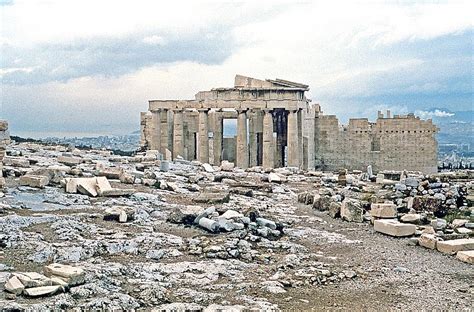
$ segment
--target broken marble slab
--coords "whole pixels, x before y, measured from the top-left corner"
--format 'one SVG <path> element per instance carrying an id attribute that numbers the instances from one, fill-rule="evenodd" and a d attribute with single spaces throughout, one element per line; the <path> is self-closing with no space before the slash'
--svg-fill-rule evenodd
<path id="1" fill-rule="evenodd" d="M 51 286 L 52 284 L 51 279 L 41 274 L 34 272 L 19 272 L 15 273 L 12 273 L 13 276 L 17 277 L 20 281 L 25 287 L 26 288 L 36 287 L 47 286 Z"/>
<path id="2" fill-rule="evenodd" d="M 62 286 L 56 285 L 52 286 L 44 286 L 29 288 L 26 289 L 22 292 L 27 296 L 32 297 L 36 297 L 52 295 L 59 292 L 63 290 Z"/>
<path id="3" fill-rule="evenodd" d="M 53 280 L 53 277 L 58 277 L 66 282 L 70 286 L 74 286 L 82 284 L 85 282 L 85 273 L 83 269 L 76 267 L 57 263 L 53 263 L 44 267 L 45 275 L 51 277 Z"/>
<path id="4" fill-rule="evenodd" d="M 79 193 L 93 197 L 102 196 L 110 197 L 125 196 L 131 195 L 135 192 L 134 189 L 122 189 L 112 188 L 112 187 L 106 177 L 94 177 L 90 178 L 65 178 L 65 189 L 67 193 Z"/>
<path id="5" fill-rule="evenodd" d="M 13 293 L 17 295 L 21 294 L 25 288 L 25 287 L 18 277 L 16 276 L 12 276 L 5 284 L 5 289 L 9 292 Z"/>

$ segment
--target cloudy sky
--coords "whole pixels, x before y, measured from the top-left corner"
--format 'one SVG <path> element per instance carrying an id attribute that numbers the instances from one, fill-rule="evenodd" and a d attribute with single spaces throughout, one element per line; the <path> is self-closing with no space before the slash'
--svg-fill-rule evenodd
<path id="1" fill-rule="evenodd" d="M 220 2 L 65 0 L 0 0 L 1 17 L 0 36 L 1 117 L 9 120 L 12 133 L 45 132 L 127 133 L 139 129 L 139 112 L 146 110 L 148 99 L 191 99 L 197 91 L 217 87 L 232 86 L 235 73 L 261 78 L 280 78 L 309 84 L 311 89 L 308 96 L 321 105 L 325 113 L 337 114 L 345 121 L 349 116 L 374 118 L 377 110 L 391 108 L 395 113 L 419 112 L 425 116 L 452 111 L 473 110 L 473 43 L 474 29 L 472 21 L 473 1 L 391 1 L 383 3 L 376 1 L 284 1 Z"/>

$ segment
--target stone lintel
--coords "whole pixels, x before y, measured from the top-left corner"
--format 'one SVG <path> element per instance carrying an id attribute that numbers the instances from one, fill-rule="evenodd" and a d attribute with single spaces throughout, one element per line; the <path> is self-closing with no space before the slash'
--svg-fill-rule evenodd
<path id="1" fill-rule="evenodd" d="M 240 108 L 247 109 L 259 109 L 266 108 L 266 101 L 251 101 L 245 100 L 240 102 Z"/>
<path id="2" fill-rule="evenodd" d="M 281 108 L 286 110 L 290 110 L 294 109 L 295 110 L 301 108 L 302 108 L 299 102 L 297 101 L 267 101 L 267 103 L 266 108 L 275 109 Z"/>
<path id="3" fill-rule="evenodd" d="M 175 107 L 176 107 L 176 105 L 177 101 L 149 101 L 149 110 L 151 111 L 155 111 L 159 109 L 171 109 Z"/>
<path id="4" fill-rule="evenodd" d="M 190 100 L 168 101 L 160 101 L 152 100 L 154 101 L 149 101 L 149 110 L 152 111 L 156 111 L 160 109 L 192 109 L 201 108 L 202 106 L 202 101 Z"/>
<path id="5" fill-rule="evenodd" d="M 223 118 L 230 119 L 236 119 L 238 114 L 236 113 L 238 112 L 232 111 L 224 111 L 221 113 Z"/>
<path id="6" fill-rule="evenodd" d="M 304 109 L 307 105 L 306 101 L 282 100 L 266 100 L 268 101 L 260 100 L 227 100 L 220 99 L 216 100 L 206 100 L 201 103 L 200 107 L 204 108 L 213 109 L 253 109 L 261 109 L 265 108 L 274 109 Z M 197 108 L 195 105 L 193 108 Z"/>

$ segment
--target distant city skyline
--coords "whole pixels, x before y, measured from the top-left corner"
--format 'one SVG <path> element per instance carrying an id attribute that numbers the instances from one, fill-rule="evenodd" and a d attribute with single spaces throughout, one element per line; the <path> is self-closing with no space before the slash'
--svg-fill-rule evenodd
<path id="1" fill-rule="evenodd" d="M 139 112 L 146 110 L 149 99 L 192 98 L 196 92 L 218 86 L 232 86 L 235 73 L 260 78 L 279 78 L 309 84 L 308 97 L 320 104 L 325 114 L 335 114 L 344 122 L 350 117 L 365 117 L 375 119 L 377 111 L 389 109 L 395 114 L 413 112 L 424 118 L 450 118 L 450 111 L 473 111 L 473 33 L 472 14 L 474 6 L 470 1 L 378 3 L 372 1 L 340 2 L 335 1 L 293 2 L 236 2 L 84 1 L 4 1 L 0 2 L 2 17 L 0 39 L 2 46 L 0 61 L 1 93 L 0 117 L 9 120 L 11 133 L 74 133 L 127 134 L 139 129 Z"/>

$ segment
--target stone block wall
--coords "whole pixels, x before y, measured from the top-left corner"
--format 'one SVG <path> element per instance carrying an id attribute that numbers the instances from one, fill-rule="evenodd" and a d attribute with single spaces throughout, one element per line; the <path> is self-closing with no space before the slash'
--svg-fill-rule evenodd
<path id="1" fill-rule="evenodd" d="M 413 115 L 401 116 L 395 116 L 391 118 L 378 118 L 374 124 L 365 119 L 351 119 L 347 126 L 340 125 L 336 117 L 320 115 L 315 118 L 315 166 L 323 170 L 337 170 L 343 168 L 365 170 L 368 165 L 372 165 L 374 171 L 389 170 L 399 170 L 420 171 L 426 173 L 432 173 L 437 171 L 437 143 L 435 135 L 438 129 L 430 120 L 421 120 Z"/>

